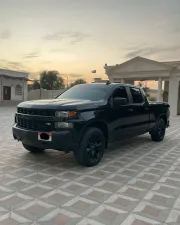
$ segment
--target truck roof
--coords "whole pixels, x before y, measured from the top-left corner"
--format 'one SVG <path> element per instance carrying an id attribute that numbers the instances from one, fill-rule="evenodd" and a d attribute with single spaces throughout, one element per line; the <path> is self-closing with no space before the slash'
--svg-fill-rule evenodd
<path id="1" fill-rule="evenodd" d="M 115 83 L 106 82 L 102 83 L 88 83 L 92 85 L 97 85 L 101 86 L 106 85 L 111 87 L 115 87 L 120 85 L 123 86 L 133 87 L 137 87 L 137 85 L 128 84 L 120 83 Z"/>

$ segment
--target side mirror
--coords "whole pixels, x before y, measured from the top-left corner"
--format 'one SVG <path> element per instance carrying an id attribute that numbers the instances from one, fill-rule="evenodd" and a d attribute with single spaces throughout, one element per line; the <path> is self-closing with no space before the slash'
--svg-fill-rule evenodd
<path id="1" fill-rule="evenodd" d="M 127 105 L 127 103 L 128 103 L 126 98 L 124 98 L 116 97 L 115 99 L 114 97 L 113 104 L 114 108 L 119 108 L 120 106 Z"/>

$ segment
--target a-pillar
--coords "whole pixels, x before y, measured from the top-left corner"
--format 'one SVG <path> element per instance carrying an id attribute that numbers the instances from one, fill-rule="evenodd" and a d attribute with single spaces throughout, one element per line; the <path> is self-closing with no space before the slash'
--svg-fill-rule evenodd
<path id="1" fill-rule="evenodd" d="M 157 101 L 162 101 L 162 78 L 159 78 L 158 81 L 158 90 L 157 97 Z"/>
<path id="2" fill-rule="evenodd" d="M 171 77 L 169 80 L 169 97 L 168 102 L 170 105 L 170 112 L 171 116 L 175 116 L 177 115 L 178 107 L 178 97 L 179 85 L 179 81 L 177 77 Z"/>

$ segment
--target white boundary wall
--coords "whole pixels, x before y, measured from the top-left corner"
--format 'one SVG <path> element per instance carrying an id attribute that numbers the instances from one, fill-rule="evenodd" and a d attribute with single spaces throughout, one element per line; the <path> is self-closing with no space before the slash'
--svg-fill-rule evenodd
<path id="1" fill-rule="evenodd" d="M 65 91 L 65 89 L 53 90 L 39 89 L 35 89 L 37 90 L 32 90 L 28 92 L 28 100 L 46 99 L 50 99 L 53 98 L 58 95 Z"/>

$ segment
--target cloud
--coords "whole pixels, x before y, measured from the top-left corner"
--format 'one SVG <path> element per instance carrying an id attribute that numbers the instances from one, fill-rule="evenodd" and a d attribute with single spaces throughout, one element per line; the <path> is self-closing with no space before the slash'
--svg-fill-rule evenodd
<path id="1" fill-rule="evenodd" d="M 167 19 L 163 19 L 165 20 L 162 20 L 156 23 L 158 24 L 154 25 L 158 28 L 163 28 L 166 24 L 167 26 Z"/>
<path id="2" fill-rule="evenodd" d="M 67 73 L 61 73 L 59 74 L 63 77 L 64 77 L 68 78 L 66 77 L 70 78 L 74 78 L 75 79 L 84 77 L 86 75 L 81 74 L 69 73 L 71 74 Z"/>
<path id="3" fill-rule="evenodd" d="M 178 27 L 174 28 L 175 29 L 171 32 L 176 33 L 180 33 L 180 27 Z"/>
<path id="4" fill-rule="evenodd" d="M 54 41 L 67 41 L 68 43 L 73 45 L 82 41 L 89 37 L 89 35 L 79 32 L 56 32 L 58 33 L 49 34 L 43 37 L 45 40 Z"/>
<path id="5" fill-rule="evenodd" d="M 135 48 L 135 47 L 128 52 L 125 56 L 125 57 L 129 59 L 129 58 L 133 58 L 137 56 L 143 56 L 145 57 L 150 56 L 156 54 L 168 53 L 180 51 L 180 45 L 171 45 L 167 46 L 163 46 L 153 47 L 144 46 Z"/>
<path id="6" fill-rule="evenodd" d="M 39 79 L 40 72 L 30 72 L 29 75 L 29 79 L 34 80 Z"/>
<path id="7" fill-rule="evenodd" d="M 58 49 L 52 49 L 48 52 L 56 53 L 57 52 L 64 52 L 68 50 L 61 48 L 63 49 L 59 48 L 60 49 L 56 48 Z"/>
<path id="8" fill-rule="evenodd" d="M 22 64 L 22 63 L 14 61 L 4 60 L 5 59 L 0 59 L 0 67 L 3 69 L 15 70 L 20 71 L 25 71 L 25 68 Z"/>
<path id="9" fill-rule="evenodd" d="M 0 39 L 3 40 L 10 39 L 12 35 L 10 31 L 8 30 L 6 30 L 0 33 Z"/>
<path id="10" fill-rule="evenodd" d="M 29 53 L 23 56 L 24 59 L 28 59 L 40 57 L 39 52 L 31 52 L 33 53 Z"/>
<path id="11" fill-rule="evenodd" d="M 76 78 L 80 78 L 86 76 L 82 74 L 74 74 L 72 73 L 68 75 L 71 77 Z"/>

